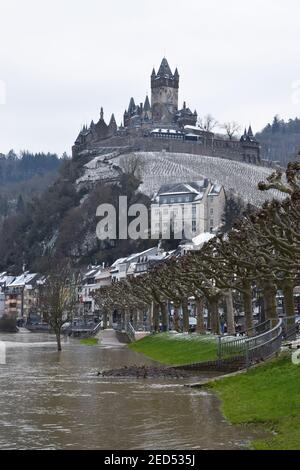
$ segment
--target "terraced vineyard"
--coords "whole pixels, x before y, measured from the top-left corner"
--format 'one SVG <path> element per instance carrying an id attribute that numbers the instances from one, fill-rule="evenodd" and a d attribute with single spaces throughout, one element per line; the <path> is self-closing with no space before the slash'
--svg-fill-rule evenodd
<path id="1" fill-rule="evenodd" d="M 195 181 L 204 177 L 211 179 L 212 181 L 223 185 L 226 190 L 234 190 L 236 194 L 240 195 L 244 200 L 256 206 L 260 206 L 265 200 L 275 198 L 283 198 L 282 194 L 277 191 L 262 192 L 257 189 L 258 182 L 265 180 L 272 172 L 272 169 L 240 162 L 214 157 L 185 154 L 168 153 L 169 152 L 137 152 L 133 155 L 138 155 L 142 162 L 142 179 L 143 181 L 140 190 L 150 196 L 158 190 L 162 184 L 180 182 Z M 111 178 L 117 177 L 118 173 L 117 169 L 120 164 L 120 160 L 131 154 L 116 155 L 108 152 L 106 155 L 100 155 L 89 162 L 85 167 L 85 174 L 76 182 L 80 185 L 86 182 L 94 182 Z"/>
<path id="2" fill-rule="evenodd" d="M 244 199 L 245 201 L 257 206 L 261 205 L 266 199 L 278 198 L 282 198 L 282 194 L 278 191 L 262 192 L 257 189 L 258 183 L 266 179 L 266 177 L 272 173 L 272 169 L 229 160 L 215 157 L 202 156 L 187 154 L 179 154 L 159 152 L 138 152 L 143 162 L 143 168 L 142 175 L 143 183 L 140 189 L 147 194 L 150 195 L 157 191 L 162 184 L 167 183 L 197 180 L 206 177 L 223 185 L 226 191 L 232 189 Z"/>

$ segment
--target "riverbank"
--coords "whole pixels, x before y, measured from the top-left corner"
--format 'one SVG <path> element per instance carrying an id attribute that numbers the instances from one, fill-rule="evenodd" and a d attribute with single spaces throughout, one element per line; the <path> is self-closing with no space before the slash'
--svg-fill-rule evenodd
<path id="1" fill-rule="evenodd" d="M 129 348 L 134 351 L 142 354 L 154 360 L 161 362 L 162 364 L 174 366 L 177 365 L 182 365 L 213 360 L 217 359 L 217 337 L 210 335 L 186 334 L 166 333 L 162 333 L 149 336 L 129 345 Z"/>
<path id="2" fill-rule="evenodd" d="M 252 424 L 259 425 L 271 433 L 271 437 L 252 442 L 252 448 L 259 450 L 300 450 L 300 367 L 293 364 L 289 355 L 285 355 L 264 365 L 255 368 L 246 373 L 230 377 L 213 383 L 208 387 L 217 393 L 222 401 L 222 411 L 232 424 Z"/>

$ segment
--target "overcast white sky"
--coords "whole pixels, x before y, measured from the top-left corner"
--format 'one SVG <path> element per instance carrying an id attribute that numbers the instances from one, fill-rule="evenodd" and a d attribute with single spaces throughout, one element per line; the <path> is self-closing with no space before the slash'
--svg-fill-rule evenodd
<path id="1" fill-rule="evenodd" d="M 300 90 L 299 30 L 300 12 L 299 0 L 132 0 L 25 0 L 0 0 L 0 152 L 7 152 L 10 148 L 37 151 L 69 152 L 83 122 L 90 123 L 91 119 L 98 120 L 100 105 L 104 107 L 106 120 L 113 111 L 119 123 L 132 95 L 139 104 L 150 91 L 150 76 L 153 66 L 157 68 L 165 54 L 172 69 L 178 66 L 180 77 L 180 102 L 186 100 L 188 105 L 201 116 L 211 112 L 219 121 L 238 120 L 243 127 L 251 122 L 255 130 L 260 130 L 277 112 L 284 118 L 300 116 L 300 94 L 293 86 Z M 4 101 L 4 85 L 6 89 L 6 100 Z"/>

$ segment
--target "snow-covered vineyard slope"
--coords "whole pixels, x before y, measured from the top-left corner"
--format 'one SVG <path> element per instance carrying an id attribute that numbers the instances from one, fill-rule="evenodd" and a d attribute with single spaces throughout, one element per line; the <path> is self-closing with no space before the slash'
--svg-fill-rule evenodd
<path id="1" fill-rule="evenodd" d="M 149 195 L 158 190 L 161 185 L 165 183 L 196 180 L 202 177 L 208 178 L 223 185 L 226 191 L 232 189 L 244 199 L 245 201 L 257 206 L 261 205 L 266 199 L 281 198 L 282 194 L 277 191 L 262 192 L 257 189 L 258 182 L 265 180 L 274 170 L 267 168 L 215 157 L 201 156 L 188 154 L 158 153 L 138 153 L 143 161 L 143 183 L 141 190 Z"/>
<path id="2" fill-rule="evenodd" d="M 169 152 L 137 152 L 133 155 L 138 155 L 142 162 L 142 177 L 143 183 L 140 189 L 145 193 L 150 196 L 159 189 L 162 184 L 168 183 L 194 181 L 205 177 L 223 185 L 227 191 L 232 189 L 247 202 L 259 207 L 265 200 L 275 198 L 282 198 L 282 194 L 277 191 L 262 192 L 257 189 L 258 182 L 265 180 L 272 172 L 272 169 L 220 158 L 214 157 L 185 154 L 168 153 Z M 96 157 L 85 166 L 85 173 L 77 182 L 81 184 L 103 180 L 110 177 L 115 177 L 118 173 L 117 169 L 121 163 L 122 158 L 127 158 L 129 154 L 117 156 L 114 154 L 107 154 Z"/>

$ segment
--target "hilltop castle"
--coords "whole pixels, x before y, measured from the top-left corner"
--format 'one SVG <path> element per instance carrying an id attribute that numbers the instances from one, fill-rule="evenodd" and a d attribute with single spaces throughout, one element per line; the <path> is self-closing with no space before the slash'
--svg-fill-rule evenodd
<path id="1" fill-rule="evenodd" d="M 166 150 L 172 152 L 206 155 L 214 155 L 255 164 L 260 163 L 260 147 L 253 134 L 251 126 L 246 130 L 240 140 L 229 139 L 224 136 L 217 136 L 210 132 L 203 131 L 196 125 L 198 116 L 196 111 L 191 111 L 184 101 L 182 109 L 179 109 L 179 73 L 177 67 L 173 74 L 166 58 L 163 59 L 157 73 L 154 68 L 151 75 L 151 105 L 148 96 L 140 104 L 136 104 L 134 97 L 130 99 L 128 109 L 124 110 L 123 123 L 118 127 L 113 113 L 108 124 L 105 123 L 103 108 L 101 108 L 99 121 L 83 127 L 78 136 L 72 149 L 74 158 L 84 152 L 95 154 L 105 148 L 131 149 L 145 151 Z"/>

